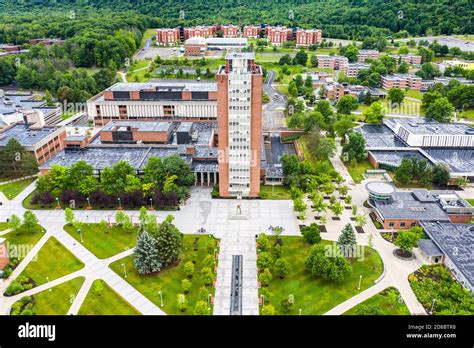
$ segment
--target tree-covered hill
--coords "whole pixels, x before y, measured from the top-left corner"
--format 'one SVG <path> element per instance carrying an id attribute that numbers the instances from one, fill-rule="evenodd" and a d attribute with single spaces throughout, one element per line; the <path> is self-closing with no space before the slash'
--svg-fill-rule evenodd
<path id="1" fill-rule="evenodd" d="M 70 9 L 80 12 L 91 8 L 101 12 L 111 11 L 118 13 L 124 10 L 135 11 L 142 14 L 157 26 L 165 26 L 220 23 L 249 24 L 253 23 L 280 24 L 294 26 L 323 28 L 325 36 L 356 39 L 380 33 L 392 34 L 402 31 L 402 35 L 406 32 L 413 36 L 426 35 L 474 33 L 474 2 L 470 0 L 257 0 L 93 0 L 0 0 L 0 12 L 8 17 L 8 13 L 21 12 L 32 13 L 37 9 L 48 10 L 53 12 Z M 4 19 L 0 14 L 0 24 Z M 116 24 L 121 25 L 117 19 Z"/>

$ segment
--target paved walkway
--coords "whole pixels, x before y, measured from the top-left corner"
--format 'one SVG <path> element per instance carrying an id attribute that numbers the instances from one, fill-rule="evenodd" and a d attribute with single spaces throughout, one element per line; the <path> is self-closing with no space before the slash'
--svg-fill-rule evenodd
<path id="1" fill-rule="evenodd" d="M 258 315 L 258 297 L 255 235 L 262 232 L 268 232 L 269 226 L 283 226 L 285 235 L 299 235 L 299 222 L 293 213 L 291 201 L 263 200 L 242 200 L 242 215 L 236 215 L 237 200 L 228 200 L 210 199 L 210 188 L 193 188 L 191 197 L 179 211 L 154 213 L 160 221 L 170 214 L 175 217 L 174 223 L 184 233 L 197 233 L 200 228 L 220 239 L 220 250 L 214 306 L 214 315 L 229 315 L 230 309 L 232 255 L 243 255 L 242 315 Z M 109 264 L 131 254 L 133 250 L 127 250 L 106 260 L 99 259 L 63 230 L 65 222 L 63 209 L 51 211 L 34 211 L 40 222 L 47 230 L 46 234 L 14 272 L 13 276 L 7 281 L 0 282 L 0 290 L 5 288 L 20 273 L 49 237 L 54 236 L 79 259 L 86 265 L 81 271 L 86 280 L 71 306 L 69 314 L 77 313 L 94 279 L 102 279 L 139 311 L 144 314 L 164 314 L 160 309 L 109 268 Z M 368 218 L 368 223 L 364 228 L 367 233 L 357 235 L 358 242 L 363 245 L 368 245 L 368 234 L 373 234 L 373 246 L 379 253 L 384 263 L 385 271 L 383 279 L 377 284 L 331 310 L 328 314 L 339 314 L 356 305 L 385 287 L 392 286 L 397 288 L 412 314 L 424 314 L 424 310 L 417 300 L 408 282 L 407 276 L 422 265 L 419 260 L 403 261 L 392 255 L 394 246 L 383 239 Z M 354 184 L 339 158 L 333 158 L 333 164 L 349 184 L 353 201 L 359 208 L 359 212 L 369 213 L 369 209 L 362 207 L 367 195 L 363 184 Z M 20 217 L 25 210 L 20 203 L 34 190 L 34 182 L 8 204 L 2 207 L 1 219 L 14 213 Z M 74 213 L 77 219 L 84 222 L 114 221 L 115 211 L 78 211 Z M 329 219 L 327 224 L 328 232 L 322 235 L 323 239 L 336 240 L 345 224 L 350 222 L 351 210 L 345 210 L 339 222 Z M 6 314 L 16 297 L 8 298 L 1 297 L 0 312 Z M 126 211 L 131 217 L 133 221 L 138 222 L 139 211 Z M 49 282 L 49 286 L 71 279 L 69 275 L 53 282 Z M 314 213 L 310 212 L 305 223 L 314 222 Z M 35 293 L 45 289 L 47 284 L 31 290 Z"/>

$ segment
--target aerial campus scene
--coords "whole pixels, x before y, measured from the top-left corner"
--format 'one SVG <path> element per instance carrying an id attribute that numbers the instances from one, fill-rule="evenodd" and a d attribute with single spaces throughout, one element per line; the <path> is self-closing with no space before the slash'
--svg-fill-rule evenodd
<path id="1" fill-rule="evenodd" d="M 466 1 L 269 1 L 120 1 L 0 0 L 0 313 L 3 320 L 17 316 L 186 316 L 198 321 L 200 316 L 321 316 L 379 317 L 381 322 L 392 316 L 472 318 L 474 307 L 474 4 Z"/>

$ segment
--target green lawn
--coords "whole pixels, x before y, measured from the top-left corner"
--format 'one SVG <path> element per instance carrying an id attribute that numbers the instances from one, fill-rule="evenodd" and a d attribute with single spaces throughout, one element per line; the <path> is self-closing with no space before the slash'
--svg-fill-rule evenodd
<path id="1" fill-rule="evenodd" d="M 51 281 L 59 278 L 83 268 L 84 264 L 80 261 L 54 237 L 51 237 L 39 251 L 38 255 L 28 264 L 21 274 L 21 276 L 25 276 L 30 278 L 38 285 L 45 284 L 47 281 L 46 276 Z"/>
<path id="2" fill-rule="evenodd" d="M 181 260 L 177 266 L 165 269 L 154 275 L 143 276 L 136 272 L 133 262 L 133 255 L 117 261 L 110 265 L 111 269 L 123 277 L 124 273 L 122 263 L 124 263 L 126 268 L 128 277 L 124 278 L 133 286 L 156 305 L 160 306 L 160 296 L 157 291 L 162 291 L 164 307 L 160 307 L 168 314 L 177 315 L 188 315 L 193 314 L 195 305 L 199 299 L 199 290 L 204 284 L 199 273 L 202 267 L 202 261 L 208 253 L 206 249 L 214 250 L 217 246 L 217 240 L 210 236 L 206 235 L 184 235 L 184 246 Z M 182 293 L 181 280 L 185 278 L 184 268 L 184 264 L 188 261 L 192 260 L 193 246 L 193 242 L 195 237 L 199 238 L 198 247 L 196 253 L 195 275 L 192 280 L 192 285 L 189 294 L 186 295 L 186 300 L 188 304 L 186 313 L 181 312 L 177 306 L 177 294 Z M 212 286 L 208 288 L 213 297 L 215 289 Z M 212 314 L 212 304 L 210 312 Z"/>
<path id="3" fill-rule="evenodd" d="M 4 230 L 8 229 L 8 224 L 5 222 L 0 222 L 0 231 L 4 231 Z"/>
<path id="4" fill-rule="evenodd" d="M 412 98 L 418 99 L 418 100 L 422 101 L 423 97 L 423 93 L 417 90 L 412 89 L 408 89 L 407 91 L 406 89 L 406 96 Z"/>
<path id="5" fill-rule="evenodd" d="M 6 241 L 9 248 L 10 255 L 15 252 L 19 260 L 22 260 L 27 254 L 36 244 L 41 238 L 45 233 L 41 226 L 38 226 L 32 230 L 29 230 L 22 228 L 14 232 L 10 232 L 2 236 Z M 2 223 L 5 228 L 6 229 L 6 224 Z"/>
<path id="6" fill-rule="evenodd" d="M 78 315 L 140 315 L 140 313 L 102 280 L 99 279 L 94 281 L 94 282 L 79 310 Z"/>
<path id="7" fill-rule="evenodd" d="M 348 311 L 343 314 L 346 315 L 364 315 L 364 310 L 368 307 L 375 307 L 380 310 L 380 314 L 385 315 L 411 315 L 407 307 L 403 301 L 393 301 L 388 295 L 389 291 L 391 291 L 398 296 L 400 296 L 400 294 L 396 288 L 391 287 L 386 289 L 379 293 L 366 300 L 352 308 Z"/>
<path id="8" fill-rule="evenodd" d="M 7 184 L 0 185 L 0 191 L 3 192 L 7 199 L 11 200 L 13 199 L 35 180 L 34 178 L 29 178 L 31 179 L 27 179 Z"/>
<path id="9" fill-rule="evenodd" d="M 467 202 L 472 206 L 474 206 L 474 199 L 466 199 Z"/>
<path id="10" fill-rule="evenodd" d="M 268 288 L 273 297 L 269 301 L 275 308 L 277 314 L 284 314 L 281 304 L 282 300 L 293 294 L 295 303 L 294 308 L 287 314 L 294 315 L 299 313 L 301 307 L 303 315 L 318 315 L 323 314 L 332 308 L 357 294 L 374 285 L 374 281 L 380 276 L 383 270 L 383 264 L 381 259 L 376 251 L 367 247 L 364 248 L 364 260 L 352 260 L 353 273 L 350 278 L 342 282 L 338 283 L 312 277 L 304 268 L 304 261 L 310 251 L 311 245 L 305 242 L 304 238 L 297 236 L 286 236 L 280 237 L 283 241 L 282 255 L 291 265 L 291 271 L 283 280 L 278 277 L 274 276 Z M 361 289 L 357 290 L 360 275 L 362 274 Z M 322 241 L 323 245 L 328 245 L 334 242 Z M 273 240 L 274 236 L 269 238 Z"/>
<path id="11" fill-rule="evenodd" d="M 361 183 L 364 179 L 363 173 L 364 175 L 368 169 L 374 169 L 371 163 L 366 159 L 362 161 L 353 165 L 349 164 L 345 164 L 348 171 L 355 183 Z"/>
<path id="12" fill-rule="evenodd" d="M 261 185 L 260 188 L 260 196 L 262 199 L 277 200 L 291 200 L 291 197 L 290 190 L 286 187 L 282 185 Z"/>
<path id="13" fill-rule="evenodd" d="M 34 303 L 31 309 L 35 315 L 66 315 L 75 297 L 79 291 L 85 279 L 84 277 L 78 277 L 56 286 L 52 288 L 33 295 Z"/>
<path id="14" fill-rule="evenodd" d="M 468 110 L 464 110 L 464 112 L 457 115 L 461 118 L 474 119 L 474 109 L 466 109 Z"/>
<path id="15" fill-rule="evenodd" d="M 461 35 L 457 36 L 454 36 L 457 38 L 464 41 L 474 42 L 474 35 Z"/>
<path id="16" fill-rule="evenodd" d="M 99 258 L 105 259 L 124 251 L 134 247 L 136 242 L 137 228 L 131 233 L 125 232 L 123 228 L 119 226 L 107 227 L 105 231 L 101 228 L 99 224 L 83 224 L 82 231 L 83 245 Z M 81 243 L 81 238 L 76 229 L 73 226 L 67 225 L 63 229 L 79 242 Z"/>
<path id="17" fill-rule="evenodd" d="M 147 29 L 143 34 L 142 39 L 140 44 L 140 48 L 143 48 L 147 39 L 154 36 L 155 34 L 155 30 L 153 29 Z"/>

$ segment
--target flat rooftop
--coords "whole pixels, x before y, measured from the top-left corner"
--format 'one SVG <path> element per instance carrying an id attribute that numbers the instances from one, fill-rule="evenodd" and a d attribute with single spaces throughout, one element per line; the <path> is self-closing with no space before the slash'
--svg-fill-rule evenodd
<path id="1" fill-rule="evenodd" d="M 424 118 L 397 118 L 395 119 L 386 119 L 382 122 L 391 128 L 396 126 L 397 124 L 404 127 L 405 129 L 414 134 L 427 135 L 466 135 L 466 131 L 473 131 L 472 136 L 474 136 L 474 129 L 468 125 L 460 123 L 441 123 L 431 120 Z"/>
<path id="2" fill-rule="evenodd" d="M 474 148 L 468 149 L 444 148 L 441 149 L 424 149 L 424 153 L 425 152 L 436 161 L 438 161 L 447 165 L 452 173 L 474 173 Z"/>
<path id="3" fill-rule="evenodd" d="M 255 54 L 252 52 L 228 52 L 226 55 L 226 59 L 255 59 Z"/>
<path id="4" fill-rule="evenodd" d="M 173 124 L 172 122 L 158 122 L 136 121 L 110 121 L 107 125 L 103 127 L 101 131 L 109 131 L 118 130 L 124 127 L 130 127 L 140 132 L 158 132 L 169 131 Z"/>
<path id="5" fill-rule="evenodd" d="M 366 147 L 370 149 L 371 148 L 387 148 L 406 147 L 406 145 L 391 129 L 384 125 L 379 125 L 365 124 L 360 127 L 354 129 L 362 134 L 366 141 Z"/>
<path id="6" fill-rule="evenodd" d="M 217 91 L 217 84 L 214 82 L 177 82 L 172 81 L 168 82 L 157 82 L 135 83 L 117 83 L 110 87 L 105 90 L 108 91 L 145 91 L 143 90 L 152 91 L 178 90 L 180 91 Z"/>
<path id="7" fill-rule="evenodd" d="M 447 214 L 437 202 L 425 202 L 419 201 L 416 197 L 416 195 L 411 192 L 396 192 L 392 194 L 393 201 L 385 202 L 375 201 L 372 203 L 380 213 L 384 219 L 412 220 L 445 221 L 449 221 L 449 218 Z"/>
<path id="8" fill-rule="evenodd" d="M 0 131 L 0 146 L 5 146 L 11 138 L 16 139 L 22 146 L 29 147 L 35 145 L 53 133 L 58 130 L 58 128 L 52 127 L 46 127 L 38 129 L 32 129 L 29 125 L 22 123 L 13 125 L 12 127 Z"/>
<path id="9" fill-rule="evenodd" d="M 178 147 L 153 148 L 148 146 L 132 147 L 120 146 L 100 147 L 89 147 L 79 150 L 63 150 L 39 167 L 42 169 L 50 169 L 53 164 L 69 167 L 80 161 L 84 161 L 90 164 L 96 170 L 103 170 L 104 168 L 112 166 L 120 161 L 124 161 L 128 163 L 136 170 L 141 170 L 147 162 L 150 157 L 157 157 L 164 158 L 179 153 Z M 179 155 L 189 163 L 191 163 L 191 156 L 183 154 Z"/>
<path id="10" fill-rule="evenodd" d="M 456 224 L 449 222 L 422 221 L 421 225 L 428 235 L 445 255 L 450 259 L 469 282 L 471 289 L 474 285 L 474 256 L 473 252 L 474 248 L 474 224 Z"/>

